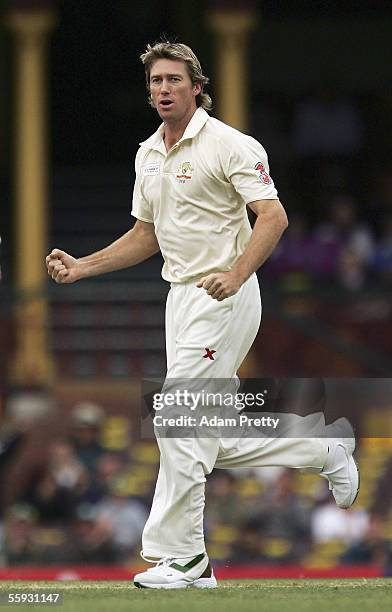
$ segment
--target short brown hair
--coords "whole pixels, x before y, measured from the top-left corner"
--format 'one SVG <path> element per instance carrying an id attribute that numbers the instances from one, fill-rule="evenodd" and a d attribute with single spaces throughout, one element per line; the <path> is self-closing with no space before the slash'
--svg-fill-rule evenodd
<path id="1" fill-rule="evenodd" d="M 198 59 L 190 47 L 181 43 L 173 43 L 167 40 L 156 43 L 152 46 L 148 43 L 145 53 L 141 54 L 140 58 L 145 68 L 147 89 L 150 93 L 150 74 L 153 63 L 159 59 L 167 59 L 175 61 L 182 61 L 186 66 L 190 78 L 193 84 L 200 83 L 201 87 L 201 91 L 196 97 L 196 102 L 197 106 L 209 111 L 212 107 L 212 101 L 210 96 L 204 92 L 204 86 L 209 83 L 209 78 L 203 75 L 201 66 Z M 149 96 L 149 102 L 151 105 L 151 96 Z"/>

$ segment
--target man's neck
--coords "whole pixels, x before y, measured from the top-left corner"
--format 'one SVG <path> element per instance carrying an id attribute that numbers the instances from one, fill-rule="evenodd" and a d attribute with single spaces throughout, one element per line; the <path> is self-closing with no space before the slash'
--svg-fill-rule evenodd
<path id="1" fill-rule="evenodd" d="M 187 126 L 192 118 L 194 113 L 197 109 L 195 108 L 183 118 L 180 122 L 172 123 L 165 122 L 164 129 L 164 134 L 163 138 L 167 152 L 169 152 L 174 145 L 181 139 L 185 131 Z"/>
<path id="2" fill-rule="evenodd" d="M 186 128 L 177 130 L 171 129 L 165 123 L 165 126 L 163 138 L 165 145 L 166 151 L 169 152 L 174 145 L 180 140 Z"/>

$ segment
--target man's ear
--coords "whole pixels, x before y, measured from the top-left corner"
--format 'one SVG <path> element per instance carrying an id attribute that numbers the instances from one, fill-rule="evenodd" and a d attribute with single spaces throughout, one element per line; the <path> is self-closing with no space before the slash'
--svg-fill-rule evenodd
<path id="1" fill-rule="evenodd" d="M 193 87 L 193 91 L 196 97 L 200 92 L 201 92 L 202 88 L 200 83 L 195 83 Z"/>

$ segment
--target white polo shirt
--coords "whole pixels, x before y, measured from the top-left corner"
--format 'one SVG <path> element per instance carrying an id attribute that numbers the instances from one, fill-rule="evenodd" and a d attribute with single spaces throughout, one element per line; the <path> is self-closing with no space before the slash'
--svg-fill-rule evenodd
<path id="1" fill-rule="evenodd" d="M 169 282 L 185 282 L 212 272 L 229 271 L 248 245 L 251 234 L 251 227 L 247 216 L 246 205 L 257 200 L 277 198 L 277 192 L 270 177 L 266 152 L 259 142 L 216 119 L 209 116 L 205 110 L 199 107 L 188 124 L 182 137 L 168 153 L 163 140 L 164 124 L 148 139 L 141 143 L 135 161 L 136 178 L 134 187 L 132 213 L 137 219 L 154 224 L 155 232 L 164 260 L 162 277 Z"/>

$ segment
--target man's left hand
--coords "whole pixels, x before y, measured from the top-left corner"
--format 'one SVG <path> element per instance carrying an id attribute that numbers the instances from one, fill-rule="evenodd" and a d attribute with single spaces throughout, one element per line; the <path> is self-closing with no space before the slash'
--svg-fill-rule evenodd
<path id="1" fill-rule="evenodd" d="M 196 286 L 200 288 L 204 288 L 210 296 L 218 301 L 221 301 L 237 293 L 242 284 L 237 275 L 231 271 L 226 272 L 212 273 L 200 279 Z"/>

